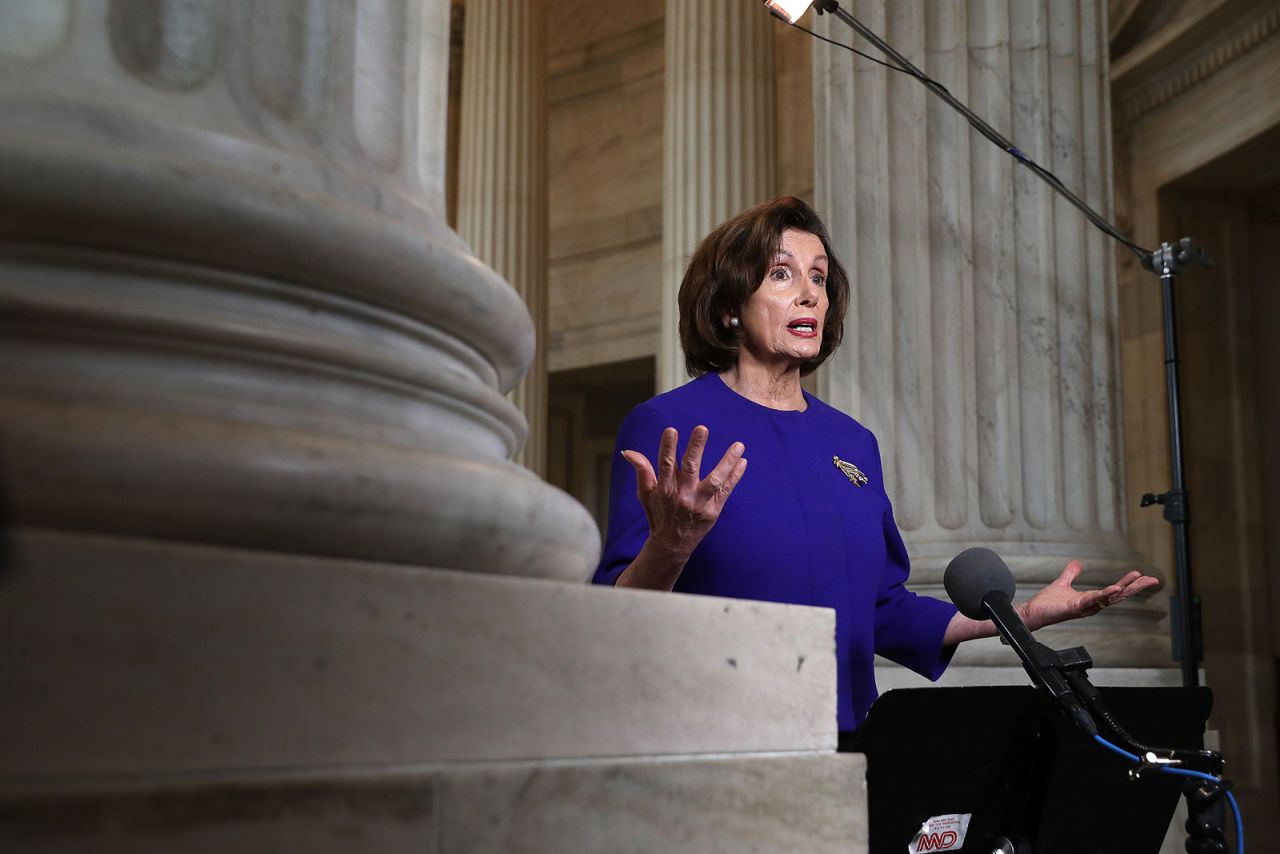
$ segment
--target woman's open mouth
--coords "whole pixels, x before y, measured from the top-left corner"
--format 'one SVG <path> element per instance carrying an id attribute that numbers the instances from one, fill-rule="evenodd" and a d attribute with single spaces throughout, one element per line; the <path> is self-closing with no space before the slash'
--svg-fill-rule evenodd
<path id="1" fill-rule="evenodd" d="M 818 333 L 817 320 L 814 318 L 799 318 L 789 323 L 787 328 L 790 333 L 798 337 L 809 338 L 816 337 Z"/>

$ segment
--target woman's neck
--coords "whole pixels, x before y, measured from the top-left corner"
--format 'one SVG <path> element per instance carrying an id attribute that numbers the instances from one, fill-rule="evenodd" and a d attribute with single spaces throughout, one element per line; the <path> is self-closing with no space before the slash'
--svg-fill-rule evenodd
<path id="1" fill-rule="evenodd" d="M 741 358 L 738 362 L 721 374 L 723 381 L 736 393 L 754 402 L 769 408 L 780 410 L 803 411 L 808 407 L 803 394 L 799 366 L 772 367 Z"/>

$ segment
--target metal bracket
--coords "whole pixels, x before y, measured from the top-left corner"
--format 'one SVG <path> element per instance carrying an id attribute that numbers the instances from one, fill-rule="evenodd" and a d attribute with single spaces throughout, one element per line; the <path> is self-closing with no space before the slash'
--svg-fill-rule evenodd
<path id="1" fill-rule="evenodd" d="M 1197 264 L 1203 267 L 1215 267 L 1215 263 L 1205 250 L 1189 237 L 1184 237 L 1175 244 L 1163 243 L 1146 258 L 1142 260 L 1142 264 L 1147 270 L 1160 274 L 1174 272 L 1192 264 Z"/>
<path id="2" fill-rule="evenodd" d="M 1187 495 L 1186 491 L 1171 490 L 1161 494 L 1146 493 L 1141 497 L 1140 506 L 1147 507 L 1156 504 L 1163 505 L 1163 518 L 1172 523 L 1185 523 L 1189 521 L 1189 513 L 1187 507 Z"/>
<path id="3" fill-rule="evenodd" d="M 1153 770 L 1158 770 L 1163 767 L 1172 767 L 1184 765 L 1182 761 L 1171 756 L 1161 756 L 1149 750 L 1142 757 L 1141 763 L 1128 771 L 1131 779 L 1136 780 L 1140 778 L 1143 773 Z"/>

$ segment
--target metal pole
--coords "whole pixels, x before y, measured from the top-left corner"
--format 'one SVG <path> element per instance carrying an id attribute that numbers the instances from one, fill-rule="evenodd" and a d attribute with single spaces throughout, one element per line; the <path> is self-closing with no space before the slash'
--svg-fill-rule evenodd
<path id="1" fill-rule="evenodd" d="M 1172 478 L 1172 489 L 1163 496 L 1164 516 L 1174 527 L 1175 564 L 1178 589 L 1178 606 L 1175 612 L 1175 636 L 1179 638 L 1181 648 L 1180 665 L 1184 687 L 1198 686 L 1198 626 L 1195 617 L 1191 578 L 1188 522 L 1189 512 L 1184 473 L 1181 420 L 1179 365 L 1177 346 L 1174 261 L 1172 247 L 1165 243 L 1160 253 L 1162 260 L 1160 271 L 1164 313 L 1164 338 Z"/>

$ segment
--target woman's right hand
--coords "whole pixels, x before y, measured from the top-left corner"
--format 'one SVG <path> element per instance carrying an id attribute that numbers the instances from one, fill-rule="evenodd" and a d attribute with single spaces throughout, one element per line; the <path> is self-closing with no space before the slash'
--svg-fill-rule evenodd
<path id="1" fill-rule="evenodd" d="M 657 548 L 667 559 L 678 561 L 681 567 L 716 522 L 727 500 L 746 470 L 747 461 L 743 456 L 745 448 L 741 442 L 734 442 L 706 478 L 699 478 L 703 453 L 709 436 L 708 428 L 698 425 L 692 432 L 681 465 L 676 466 L 677 430 L 668 426 L 661 437 L 656 475 L 648 459 L 639 452 L 627 450 L 621 454 L 636 470 L 637 496 L 647 516 L 650 532 L 648 546 Z"/>

